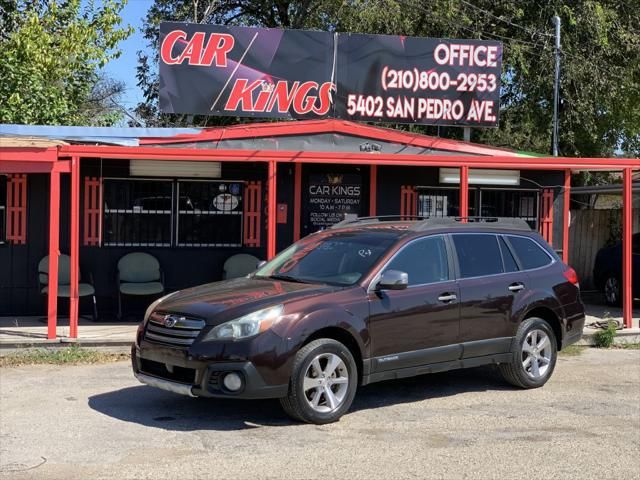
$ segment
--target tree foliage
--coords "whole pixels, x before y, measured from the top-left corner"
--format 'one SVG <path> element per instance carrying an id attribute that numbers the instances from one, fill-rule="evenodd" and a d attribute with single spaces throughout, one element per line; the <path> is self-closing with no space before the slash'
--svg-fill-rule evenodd
<path id="1" fill-rule="evenodd" d="M 120 119 L 120 112 L 113 102 L 123 91 L 123 84 L 103 77 L 100 70 L 108 61 L 119 56 L 118 43 L 131 33 L 130 27 L 121 27 L 120 13 L 127 0 L 104 0 L 98 8 L 90 0 L 82 8 L 80 0 L 0 0 L 0 50 L 2 54 L 0 65 L 0 123 L 83 125 L 109 125 Z"/>
<path id="2" fill-rule="evenodd" d="M 628 155 L 639 156 L 640 149 L 640 0 L 585 0 L 577 2 L 554 0 L 525 0 L 518 2 L 502 0 L 156 0 L 148 12 L 143 30 L 149 48 L 139 53 L 138 80 L 146 99 L 137 108 L 137 114 L 150 125 L 200 125 L 229 122 L 229 118 L 211 118 L 160 114 L 158 110 L 157 46 L 160 21 L 180 21 L 242 25 L 458 38 L 498 39 L 504 42 L 503 79 L 500 128 L 473 131 L 474 140 L 525 150 L 546 153 L 550 151 L 554 60 L 552 15 L 559 15 L 562 22 L 562 56 L 560 146 L 561 154 L 569 156 L 609 156 L 621 148 Z M 439 132 L 452 137 L 461 136 L 461 129 L 448 128 Z M 403 126 L 416 131 L 436 132 L 434 127 Z"/>

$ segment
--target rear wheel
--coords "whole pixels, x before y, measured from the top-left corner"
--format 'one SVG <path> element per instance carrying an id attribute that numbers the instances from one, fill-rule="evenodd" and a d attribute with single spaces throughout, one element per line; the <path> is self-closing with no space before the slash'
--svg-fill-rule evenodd
<path id="1" fill-rule="evenodd" d="M 619 306 L 621 302 L 620 287 L 620 282 L 616 276 L 612 274 L 609 274 L 606 279 L 604 285 L 604 292 L 606 303 L 611 306 Z"/>
<path id="2" fill-rule="evenodd" d="M 499 370 L 505 380 L 512 385 L 524 388 L 535 388 L 540 387 L 548 381 L 555 367 L 557 356 L 557 342 L 552 327 L 541 318 L 531 317 L 522 322 L 515 337 L 512 352 L 513 357 L 511 363 L 499 364 Z"/>
<path id="3" fill-rule="evenodd" d="M 356 392 L 358 375 L 356 364 L 350 351 L 340 342 L 330 339 L 318 339 L 303 347 L 296 355 L 289 387 L 289 393 L 287 397 L 281 399 L 281 403 L 284 409 L 292 418 L 306 422 L 318 424 L 330 423 L 336 421 L 348 410 L 352 403 Z"/>

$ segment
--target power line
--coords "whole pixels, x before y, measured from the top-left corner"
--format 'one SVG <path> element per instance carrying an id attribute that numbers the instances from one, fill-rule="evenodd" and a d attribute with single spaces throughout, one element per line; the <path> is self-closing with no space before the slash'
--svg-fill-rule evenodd
<path id="1" fill-rule="evenodd" d="M 519 44 L 524 48 L 540 50 L 540 48 L 545 49 L 549 49 L 548 44 L 542 43 L 536 43 L 527 41 L 490 32 L 486 32 L 470 28 L 464 25 L 451 23 L 448 19 L 443 19 L 451 28 L 464 30 L 479 38 L 487 40 L 498 40 L 498 39 Z M 407 7 L 420 10 L 424 13 L 431 14 L 432 12 L 419 4 L 408 3 L 406 0 L 393 0 Z"/>
<path id="2" fill-rule="evenodd" d="M 465 0 L 459 0 L 460 2 L 497 20 L 512 26 L 520 29 L 532 35 L 544 36 L 551 37 L 555 35 L 543 32 L 520 25 L 510 20 L 505 19 L 496 15 L 489 11 L 475 5 Z"/>

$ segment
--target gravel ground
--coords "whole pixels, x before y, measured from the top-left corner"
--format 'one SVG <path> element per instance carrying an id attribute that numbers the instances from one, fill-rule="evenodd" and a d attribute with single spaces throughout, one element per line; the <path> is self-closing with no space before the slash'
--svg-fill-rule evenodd
<path id="1" fill-rule="evenodd" d="M 371 385 L 360 389 L 351 412 L 338 423 L 324 426 L 294 424 L 283 414 L 277 401 L 225 401 L 187 398 L 140 385 L 131 375 L 129 363 L 64 367 L 49 365 L 0 369 L 0 477 L 16 479 L 48 478 L 69 480 L 95 478 L 168 479 L 181 478 L 196 479 L 223 478 L 229 480 L 250 478 L 285 479 L 374 479 L 437 478 L 456 479 L 557 478 L 640 479 L 640 350 L 588 350 L 578 356 L 560 357 L 554 376 L 544 388 L 527 391 L 506 387 L 489 367 Z"/>

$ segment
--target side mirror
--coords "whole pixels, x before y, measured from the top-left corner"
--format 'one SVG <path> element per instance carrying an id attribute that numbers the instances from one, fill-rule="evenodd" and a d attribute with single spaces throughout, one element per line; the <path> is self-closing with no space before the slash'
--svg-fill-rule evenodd
<path id="1" fill-rule="evenodd" d="M 261 260 L 257 265 L 256 270 L 257 270 L 261 268 L 268 263 L 267 262 L 266 260 Z"/>
<path id="2" fill-rule="evenodd" d="M 396 270 L 389 270 L 384 272 L 381 276 L 379 281 L 375 288 L 378 290 L 402 290 L 407 288 L 409 283 L 408 278 L 408 273 Z"/>

